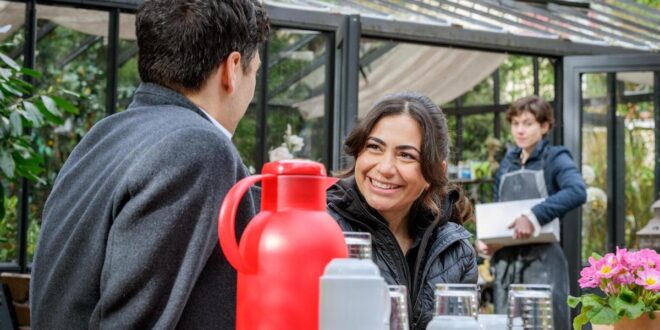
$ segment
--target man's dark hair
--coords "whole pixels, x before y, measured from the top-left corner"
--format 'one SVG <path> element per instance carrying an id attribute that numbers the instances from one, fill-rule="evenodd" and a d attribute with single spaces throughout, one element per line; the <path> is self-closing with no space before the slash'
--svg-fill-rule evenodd
<path id="1" fill-rule="evenodd" d="M 535 95 L 519 98 L 511 104 L 508 109 L 505 117 L 510 124 L 513 118 L 519 116 L 525 112 L 530 112 L 540 124 L 547 123 L 549 124 L 549 129 L 553 127 L 555 123 L 552 106 L 545 100 Z"/>
<path id="2" fill-rule="evenodd" d="M 251 61 L 258 50 L 260 44 L 268 38 L 269 30 L 269 19 L 263 5 L 254 0 L 145 0 L 138 10 L 136 17 L 136 32 L 139 51 L 139 73 L 142 81 L 154 83 L 179 91 L 198 91 L 214 71 L 231 52 L 236 51 L 242 55 L 241 65 L 245 72 L 249 72 Z"/>

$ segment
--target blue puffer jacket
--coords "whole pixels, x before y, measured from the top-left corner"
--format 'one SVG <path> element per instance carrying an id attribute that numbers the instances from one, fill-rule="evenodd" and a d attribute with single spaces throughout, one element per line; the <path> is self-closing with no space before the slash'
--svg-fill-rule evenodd
<path id="1" fill-rule="evenodd" d="M 524 165 L 521 164 L 520 157 L 522 149 L 518 147 L 510 149 L 502 161 L 495 176 L 494 195 L 494 200 L 499 201 L 498 192 L 501 178 L 504 174 L 524 168 L 531 170 L 540 170 L 543 162 L 544 177 L 549 197 L 543 202 L 533 207 L 532 211 L 542 226 L 556 218 L 561 218 L 569 211 L 586 203 L 586 185 L 567 148 L 560 146 L 550 146 L 548 139 L 543 139 L 536 147 Z M 542 163 L 541 156 L 545 157 Z"/>
<path id="2" fill-rule="evenodd" d="M 434 290 L 437 283 L 467 283 L 476 284 L 478 279 L 475 251 L 468 240 L 471 235 L 466 229 L 450 220 L 448 215 L 452 214 L 453 205 L 458 198 L 458 194 L 450 193 L 443 204 L 442 217 L 437 218 L 428 212 L 423 211 L 413 205 L 413 209 L 419 210 L 411 215 L 411 223 L 414 243 L 408 254 L 404 256 L 394 236 L 389 229 L 386 220 L 368 205 L 358 190 L 354 178 L 346 178 L 331 187 L 328 191 L 328 211 L 336 219 L 343 231 L 358 231 L 372 233 L 372 256 L 382 275 L 388 284 L 406 285 L 409 293 L 409 321 L 411 330 L 424 330 L 434 315 Z"/>

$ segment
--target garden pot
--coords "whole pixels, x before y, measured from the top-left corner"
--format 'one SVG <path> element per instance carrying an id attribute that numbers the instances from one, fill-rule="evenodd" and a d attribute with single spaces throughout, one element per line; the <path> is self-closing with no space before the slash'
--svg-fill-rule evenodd
<path id="1" fill-rule="evenodd" d="M 654 311 L 655 319 L 653 320 L 650 319 L 648 313 L 645 313 L 637 319 L 631 320 L 625 317 L 625 316 L 620 320 L 616 323 L 612 325 L 592 324 L 592 330 L 639 330 L 643 329 L 648 330 L 660 330 L 660 311 Z"/>

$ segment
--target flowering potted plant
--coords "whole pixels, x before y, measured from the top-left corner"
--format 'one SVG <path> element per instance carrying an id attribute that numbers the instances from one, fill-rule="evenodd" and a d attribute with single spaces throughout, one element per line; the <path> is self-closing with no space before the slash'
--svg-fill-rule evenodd
<path id="1" fill-rule="evenodd" d="M 605 298 L 592 293 L 576 297 L 568 296 L 568 305 L 574 309 L 578 304 L 582 304 L 581 312 L 573 321 L 573 329 L 581 329 L 583 325 L 589 322 L 593 325 L 614 325 L 614 329 L 632 322 L 653 322 L 660 311 L 660 256 L 653 250 L 645 249 L 635 252 L 617 248 L 615 253 L 609 253 L 601 257 L 595 254 L 588 259 L 590 265 L 581 270 L 579 282 L 581 288 L 599 288 L 606 294 Z M 629 329 L 650 329 L 648 325 L 640 324 L 635 325 L 629 324 Z"/>

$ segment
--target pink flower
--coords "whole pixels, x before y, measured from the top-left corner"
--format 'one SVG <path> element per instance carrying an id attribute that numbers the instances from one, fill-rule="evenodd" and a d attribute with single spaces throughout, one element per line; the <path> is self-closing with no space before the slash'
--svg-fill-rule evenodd
<path id="1" fill-rule="evenodd" d="M 660 291 L 660 271 L 653 269 L 649 269 L 638 272 L 638 279 L 634 282 L 648 290 L 652 290 L 654 292 Z"/>
<path id="2" fill-rule="evenodd" d="M 615 255 L 611 253 L 608 253 L 601 259 L 597 261 L 593 266 L 596 270 L 596 273 L 599 278 L 611 278 L 618 275 L 623 271 L 625 271 Z M 590 261 L 591 264 L 591 258 Z"/>
<path id="3" fill-rule="evenodd" d="M 581 277 L 579 280 L 579 284 L 581 288 L 595 288 L 599 286 L 600 282 L 600 280 L 597 275 L 595 269 L 591 266 L 582 269 L 581 274 L 580 272 Z"/>
<path id="4" fill-rule="evenodd" d="M 659 270 L 660 264 L 660 257 L 655 250 L 646 249 L 642 249 L 635 254 L 638 267 L 642 267 L 645 269 L 654 269 Z"/>

